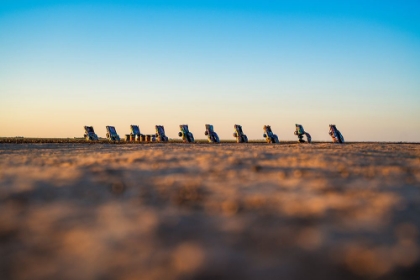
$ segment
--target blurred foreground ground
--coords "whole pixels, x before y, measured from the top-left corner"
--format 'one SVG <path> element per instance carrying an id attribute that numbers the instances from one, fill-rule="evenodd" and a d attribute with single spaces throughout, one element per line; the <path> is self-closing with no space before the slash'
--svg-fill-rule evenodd
<path id="1" fill-rule="evenodd" d="M 0 144 L 0 279 L 294 279 L 420 279 L 420 144 L 386 144 L 378 143 L 342 145 L 323 143 L 309 145 L 287 144 L 223 144 L 217 145 L 172 143 L 135 145 L 85 144 Z"/>

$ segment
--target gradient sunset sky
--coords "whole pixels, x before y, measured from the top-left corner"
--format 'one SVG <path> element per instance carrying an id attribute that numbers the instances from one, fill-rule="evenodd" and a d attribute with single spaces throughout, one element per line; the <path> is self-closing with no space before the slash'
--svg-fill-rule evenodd
<path id="1" fill-rule="evenodd" d="M 178 138 L 179 124 L 188 124 L 196 139 L 204 137 L 205 123 L 213 124 L 221 139 L 232 139 L 233 124 L 241 124 L 249 139 L 261 139 L 263 124 L 270 124 L 281 140 L 294 140 L 294 123 L 302 124 L 315 140 L 329 140 L 328 124 L 335 123 L 347 141 L 420 141 L 420 1 L 205 1 L 125 1 L 38 1 L 0 0 L 0 137 L 18 136 L 33 137 L 82 137 L 84 125 L 93 125 L 98 135 L 105 137 L 105 125 L 114 125 L 121 136 L 129 132 L 129 124 L 138 124 L 143 133 L 153 133 L 155 124 L 164 124 L 168 137 Z"/>

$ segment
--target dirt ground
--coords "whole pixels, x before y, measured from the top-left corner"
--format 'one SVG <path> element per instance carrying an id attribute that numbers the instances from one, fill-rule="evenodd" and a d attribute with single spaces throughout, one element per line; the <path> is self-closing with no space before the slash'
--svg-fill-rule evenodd
<path id="1" fill-rule="evenodd" d="M 0 279 L 352 279 L 356 278 L 379 279 L 420 279 L 420 144 L 358 143 L 341 145 L 329 143 L 303 144 L 158 144 L 114 145 L 109 144 L 0 144 Z"/>

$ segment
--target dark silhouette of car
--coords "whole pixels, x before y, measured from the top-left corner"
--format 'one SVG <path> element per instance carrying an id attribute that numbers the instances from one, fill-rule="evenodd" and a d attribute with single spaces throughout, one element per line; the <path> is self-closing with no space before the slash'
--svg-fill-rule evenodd
<path id="1" fill-rule="evenodd" d="M 329 135 L 331 136 L 334 143 L 344 143 L 344 138 L 340 131 L 336 128 L 336 125 L 330 124 L 329 127 Z"/>
<path id="2" fill-rule="evenodd" d="M 264 125 L 263 128 L 264 132 L 263 136 L 266 140 L 267 143 L 279 143 L 279 140 L 277 135 L 273 133 L 270 125 Z"/>
<path id="3" fill-rule="evenodd" d="M 168 142 L 169 140 L 169 139 L 165 134 L 164 126 L 160 125 L 157 125 L 155 126 L 156 130 L 156 140 L 159 142 Z"/>
<path id="4" fill-rule="evenodd" d="M 179 137 L 182 137 L 184 143 L 192 143 L 194 142 L 194 138 L 193 134 L 189 131 L 188 125 L 187 125 L 183 124 L 185 125 L 180 125 L 180 132 L 178 133 Z"/>
<path id="5" fill-rule="evenodd" d="M 214 143 L 220 143 L 220 140 L 217 133 L 214 130 L 214 129 L 213 125 L 207 124 L 205 125 L 206 129 L 205 134 L 207 137 L 209 141 L 209 142 Z"/>
<path id="6" fill-rule="evenodd" d="M 246 143 L 248 142 L 248 138 L 247 137 L 244 133 L 242 129 L 242 126 L 240 125 L 235 124 L 234 126 L 235 132 L 234 131 L 233 135 L 236 139 L 236 142 L 239 143 Z"/>
<path id="7" fill-rule="evenodd" d="M 84 138 L 89 141 L 94 141 L 98 140 L 98 137 L 94 130 L 95 129 L 91 126 L 84 126 L 85 134 L 84 133 Z"/>
<path id="8" fill-rule="evenodd" d="M 111 141 L 120 141 L 120 138 L 114 126 L 106 126 L 107 133 L 106 134 L 107 139 L 109 139 Z"/>
<path id="9" fill-rule="evenodd" d="M 304 130 L 303 126 L 299 124 L 295 124 L 296 128 L 294 134 L 298 136 L 298 141 L 301 143 L 306 143 L 304 142 L 311 143 L 311 135 Z M 304 137 L 306 137 L 306 141 L 305 142 Z"/>

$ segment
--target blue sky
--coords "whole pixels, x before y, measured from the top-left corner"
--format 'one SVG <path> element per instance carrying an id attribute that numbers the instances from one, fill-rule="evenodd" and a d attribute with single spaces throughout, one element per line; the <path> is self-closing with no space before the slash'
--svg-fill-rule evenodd
<path id="1" fill-rule="evenodd" d="M 196 138 L 204 138 L 204 124 L 212 123 L 222 139 L 231 139 L 234 123 L 241 124 L 250 139 L 262 138 L 262 126 L 269 123 L 282 140 L 294 139 L 294 123 L 301 123 L 315 140 L 328 140 L 328 124 L 335 123 L 349 141 L 420 141 L 420 1 L 315 1 L 264 1 L 0 1 L 0 136 L 71 137 L 83 135 L 83 125 L 93 125 L 100 136 L 105 136 L 105 125 L 115 125 L 121 135 L 129 132 L 129 124 L 138 124 L 144 133 L 153 133 L 155 123 L 165 125 L 169 137 L 176 138 L 179 124 L 188 123 Z"/>

